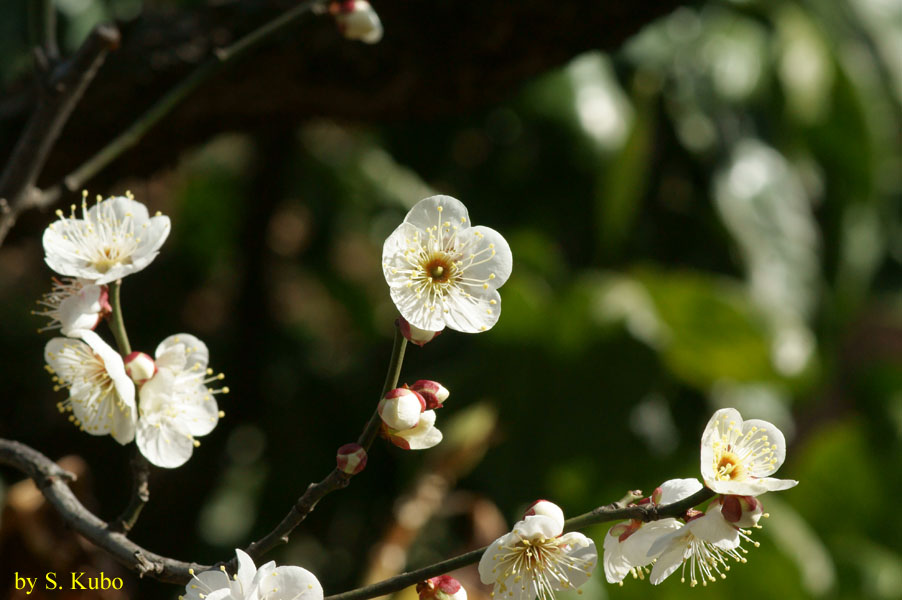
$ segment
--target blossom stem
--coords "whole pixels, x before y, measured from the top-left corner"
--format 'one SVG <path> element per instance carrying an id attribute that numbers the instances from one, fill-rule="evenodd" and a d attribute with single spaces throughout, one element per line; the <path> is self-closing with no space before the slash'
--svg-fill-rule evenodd
<path id="1" fill-rule="evenodd" d="M 400 327 L 396 325 L 395 330 L 392 354 L 380 397 L 380 400 L 391 390 L 397 387 L 404 358 L 407 341 L 401 332 Z M 366 425 L 357 442 L 366 452 L 370 447 L 377 436 L 381 426 L 381 418 L 377 410 L 375 411 Z"/>
<path id="2" fill-rule="evenodd" d="M 109 325 L 118 346 L 120 354 L 124 357 L 128 356 L 131 352 L 131 348 L 125 328 L 122 313 L 120 299 L 121 279 L 110 284 L 110 297 L 112 308 Z"/>
<path id="3" fill-rule="evenodd" d="M 698 492 L 682 500 L 667 505 L 657 506 L 651 504 L 626 506 L 618 502 L 599 507 L 589 512 L 565 521 L 565 531 L 581 529 L 594 524 L 626 519 L 638 519 L 647 522 L 669 517 L 676 517 L 682 514 L 688 509 L 715 496 L 714 491 L 704 488 Z M 334 595 L 326 596 L 323 600 L 364 600 L 390 594 L 427 579 L 443 574 L 479 561 L 488 547 L 484 547 L 449 559 L 366 586 Z"/>

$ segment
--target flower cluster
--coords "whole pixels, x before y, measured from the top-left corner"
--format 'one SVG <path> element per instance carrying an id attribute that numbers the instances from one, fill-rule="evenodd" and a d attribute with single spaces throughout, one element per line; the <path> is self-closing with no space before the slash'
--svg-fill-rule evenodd
<path id="1" fill-rule="evenodd" d="M 195 574 L 191 570 L 192 580 L 186 585 L 185 594 L 179 596 L 179 600 L 322 600 L 324 596 L 322 586 L 316 577 L 308 570 L 295 566 L 276 566 L 274 561 L 269 562 L 257 569 L 251 557 L 241 550 L 236 548 L 237 570 L 230 578 L 224 567 Z"/>
<path id="2" fill-rule="evenodd" d="M 658 584 L 682 566 L 681 581 L 685 581 L 688 567 L 690 585 L 706 584 L 726 577 L 730 561 L 745 563 L 743 541 L 759 545 L 750 538 L 750 528 L 759 527 L 758 521 L 765 514 L 758 496 L 768 491 L 786 490 L 798 482 L 769 477 L 782 465 L 785 458 L 785 441 L 781 432 L 771 423 L 758 420 L 743 421 L 738 411 L 729 408 L 717 411 L 710 420 L 702 436 L 701 451 L 701 472 L 705 485 L 695 479 L 670 480 L 661 485 L 651 496 L 639 502 L 666 505 L 685 499 L 706 487 L 719 494 L 704 512 L 689 508 L 680 518 L 668 518 L 648 523 L 636 520 L 619 523 L 610 529 L 604 540 L 604 560 L 606 580 L 619 584 L 629 574 L 642 579 L 647 573 L 652 584 Z"/>
<path id="3" fill-rule="evenodd" d="M 36 313 L 52 319 L 47 329 L 59 329 L 64 336 L 50 340 L 45 346 L 45 361 L 58 389 L 67 388 L 70 396 L 58 405 L 62 412 L 70 412 L 70 421 L 91 435 L 110 435 L 122 445 L 135 440 L 142 454 L 154 465 L 171 468 L 185 464 L 197 443 L 196 437 L 209 434 L 222 415 L 213 396 L 229 388 L 211 389 L 207 384 L 223 378 L 207 368 L 208 352 L 204 342 L 186 333 L 168 337 L 156 348 L 155 359 L 141 352 L 131 353 L 124 359 L 93 330 L 112 310 L 107 285 L 148 266 L 157 255 L 171 228 L 168 216 L 149 216 L 146 207 L 128 195 L 101 200 L 89 207 L 85 196 L 78 219 L 74 205 L 68 218 L 58 210 L 59 220 L 48 227 L 43 236 L 46 263 L 57 273 L 69 278 L 54 279 L 54 289 L 39 302 L 45 309 Z"/>

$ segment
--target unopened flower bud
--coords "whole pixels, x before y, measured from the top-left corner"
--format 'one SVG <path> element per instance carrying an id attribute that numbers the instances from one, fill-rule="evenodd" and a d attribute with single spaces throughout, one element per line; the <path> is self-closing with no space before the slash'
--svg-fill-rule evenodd
<path id="1" fill-rule="evenodd" d="M 383 34 L 383 29 L 380 18 L 368 1 L 364 0 L 336 0 L 329 6 L 329 12 L 334 16 L 339 31 L 347 38 L 361 41 L 371 44 L 379 42 Z"/>
<path id="2" fill-rule="evenodd" d="M 432 340 L 436 337 L 441 334 L 441 331 L 431 331 L 418 328 L 412 325 L 401 316 L 398 320 L 398 326 L 402 334 L 408 341 L 421 347 Z"/>
<path id="3" fill-rule="evenodd" d="M 560 524 L 561 529 L 563 529 L 565 519 L 564 518 L 564 514 L 561 508 L 552 502 L 542 499 L 541 499 L 534 502 L 527 510 L 524 515 L 524 517 L 535 515 L 538 515 L 548 517 Z"/>
<path id="4" fill-rule="evenodd" d="M 419 422 L 421 413 L 426 409 L 425 399 L 418 393 L 408 388 L 397 388 L 388 392 L 378 405 L 377 410 L 384 423 L 393 430 L 406 430 L 415 427 Z"/>
<path id="5" fill-rule="evenodd" d="M 124 363 L 126 372 L 136 385 L 142 385 L 154 376 L 157 370 L 154 360 L 147 354 L 140 352 L 132 352 L 125 358 Z"/>
<path id="6" fill-rule="evenodd" d="M 367 461 L 367 453 L 359 444 L 353 443 L 348 443 L 339 448 L 337 454 L 337 467 L 342 471 L 350 475 L 354 475 L 360 472 L 365 468 Z"/>
<path id="7" fill-rule="evenodd" d="M 440 408 L 449 396 L 449 391 L 443 386 L 437 382 L 429 380 L 418 380 L 409 388 L 418 393 L 424 398 L 426 405 L 426 409 L 431 410 Z"/>
<path id="8" fill-rule="evenodd" d="M 756 527 L 763 514 L 763 505 L 756 497 L 750 496 L 728 495 L 722 495 L 719 500 L 722 506 L 721 513 L 726 520 L 737 527 Z"/>
<path id="9" fill-rule="evenodd" d="M 447 575 L 435 577 L 417 584 L 416 589 L 420 600 L 467 600 L 467 595 L 466 591 L 456 579 Z"/>

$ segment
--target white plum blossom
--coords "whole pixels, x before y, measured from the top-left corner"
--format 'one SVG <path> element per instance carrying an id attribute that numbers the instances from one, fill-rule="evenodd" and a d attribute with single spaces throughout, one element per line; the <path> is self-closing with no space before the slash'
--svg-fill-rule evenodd
<path id="1" fill-rule="evenodd" d="M 362 41 L 369 44 L 377 44 L 383 37 L 383 27 L 379 16 L 367 0 L 338 0 L 330 5 L 330 10 L 334 16 L 338 28 L 341 34 L 349 39 Z"/>
<path id="2" fill-rule="evenodd" d="M 729 559 L 745 564 L 746 560 L 740 553 L 746 551 L 740 546 L 741 538 L 749 539 L 742 532 L 725 520 L 721 513 L 721 504 L 712 501 L 704 515 L 698 511 L 689 511 L 698 515 L 690 515 L 687 523 L 678 529 L 658 538 L 649 549 L 649 555 L 657 557 L 649 578 L 652 584 L 657 585 L 682 566 L 681 582 L 685 582 L 686 565 L 689 566 L 690 586 L 695 587 L 700 581 L 703 586 L 720 578 L 726 578 L 726 573 L 729 569 Z"/>
<path id="3" fill-rule="evenodd" d="M 238 565 L 237 572 L 230 578 L 224 567 L 196 574 L 191 570 L 192 579 L 186 586 L 184 595 L 179 595 L 179 600 L 322 600 L 324 596 L 322 586 L 314 575 L 306 569 L 295 566 L 284 566 L 276 567 L 273 560 L 257 569 L 251 557 L 241 550 L 236 548 L 236 553 Z"/>
<path id="4" fill-rule="evenodd" d="M 392 429 L 383 423 L 383 432 L 394 445 L 407 450 L 418 450 L 427 449 L 435 446 L 441 442 L 443 438 L 442 432 L 435 427 L 436 415 L 434 410 L 426 410 L 420 414 L 419 421 L 413 428 L 402 430 Z"/>
<path id="5" fill-rule="evenodd" d="M 78 330 L 71 333 L 75 338 L 54 338 L 46 344 L 44 353 L 48 368 L 59 388 L 69 388 L 69 398 L 58 405 L 62 412 L 71 411 L 70 421 L 91 435 L 110 435 L 121 444 L 126 444 L 134 440 L 137 415 L 135 401 L 135 386 L 127 375 L 120 355 L 91 330 Z"/>
<path id="6" fill-rule="evenodd" d="M 383 269 L 392 299 L 402 316 L 411 326 L 430 332 L 440 331 L 446 326 L 462 332 L 473 333 L 487 330 L 497 322 L 500 314 L 500 296 L 496 290 L 507 281 L 512 269 L 512 257 L 507 241 L 495 230 L 482 226 L 471 226 L 466 207 L 456 198 L 440 195 L 423 199 L 409 211 L 403 223 L 386 239 L 383 249 Z"/>
<path id="7" fill-rule="evenodd" d="M 109 198 L 98 202 L 89 208 L 87 201 L 83 199 L 80 219 L 76 215 L 74 204 L 67 218 L 62 211 L 57 211 L 59 220 L 49 225 L 43 234 L 43 245 L 45 252 L 45 260 L 49 267 L 61 275 L 85 279 L 97 285 L 109 283 L 141 270 L 150 264 L 157 255 L 170 230 L 170 218 L 158 214 L 149 218 L 147 208 L 129 195 Z"/>
<path id="8" fill-rule="evenodd" d="M 610 583 L 621 583 L 627 575 L 632 574 L 634 578 L 644 578 L 647 566 L 654 562 L 656 555 L 648 553 L 657 539 L 680 528 L 683 524 L 672 517 L 646 523 L 636 519 L 619 523 L 611 527 L 604 539 L 604 565 L 606 580 Z M 650 498 L 644 499 L 642 503 L 652 503 L 658 505 L 670 504 L 688 497 L 702 489 L 703 485 L 696 479 L 675 479 L 667 481 L 657 488 Z"/>
<path id="9" fill-rule="evenodd" d="M 770 477 L 784 462 L 786 446 L 783 433 L 771 423 L 756 419 L 744 421 L 738 411 L 732 408 L 725 408 L 715 412 L 707 424 L 701 440 L 701 473 L 706 486 L 717 493 L 745 496 L 754 496 L 770 491 L 786 490 L 798 484 L 795 480 L 783 480 Z"/>
<path id="10" fill-rule="evenodd" d="M 490 545 L 481 558 L 478 569 L 482 583 L 494 585 L 493 596 L 513 600 L 551 600 L 555 591 L 576 589 L 583 585 L 589 578 L 597 562 L 597 554 L 594 542 L 579 532 L 563 533 L 563 521 L 553 517 L 537 514 L 525 517 L 513 527 L 513 531 L 501 537 Z"/>
<path id="11" fill-rule="evenodd" d="M 218 390 L 208 389 L 207 384 L 223 378 L 223 374 L 215 375 L 207 367 L 209 353 L 205 344 L 193 335 L 183 333 L 167 337 L 155 350 L 156 373 L 139 389 L 139 416 L 136 442 L 141 452 L 150 462 L 159 467 L 170 468 L 181 466 L 192 456 L 193 449 L 200 444 L 195 438 L 210 433 L 223 415 L 219 410 L 213 394 L 229 392 L 227 387 Z"/>
<path id="12" fill-rule="evenodd" d="M 58 329 L 64 335 L 70 338 L 73 331 L 82 330 L 93 330 L 105 316 L 111 313 L 112 309 L 110 305 L 107 287 L 94 284 L 87 280 L 71 278 L 54 278 L 52 291 L 44 295 L 38 302 L 44 309 L 31 313 L 50 318 L 50 323 L 38 331 Z"/>

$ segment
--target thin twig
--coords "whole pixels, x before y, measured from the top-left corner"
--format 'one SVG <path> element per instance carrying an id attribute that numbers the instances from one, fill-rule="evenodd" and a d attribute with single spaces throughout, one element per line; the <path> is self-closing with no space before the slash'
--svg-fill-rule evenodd
<path id="1" fill-rule="evenodd" d="M 130 461 L 130 468 L 132 476 L 132 490 L 130 502 L 121 515 L 111 523 L 110 528 L 113 531 L 121 532 L 127 535 L 135 525 L 142 510 L 149 500 L 150 496 L 149 487 L 150 465 L 136 445 L 133 449 L 134 453 Z"/>
<path id="2" fill-rule="evenodd" d="M 565 522 L 565 531 L 581 529 L 594 524 L 626 519 L 637 519 L 647 522 L 669 517 L 678 517 L 688 509 L 709 499 L 715 495 L 711 490 L 704 488 L 698 492 L 680 501 L 659 507 L 652 504 L 625 506 L 619 502 L 599 507 L 587 513 L 570 519 Z M 323 600 L 364 600 L 390 594 L 435 576 L 444 574 L 479 561 L 489 546 L 486 546 L 426 567 L 413 571 L 404 573 L 377 583 L 334 595 L 326 596 Z"/>
<path id="3" fill-rule="evenodd" d="M 44 91 L 0 178 L 0 198 L 5 199 L 5 206 L 0 218 L 0 245 L 14 223 L 19 213 L 28 208 L 47 205 L 46 199 L 34 186 L 51 150 L 73 110 L 110 50 L 118 46 L 120 38 L 118 30 L 113 25 L 97 25 L 73 57 L 53 69 L 42 84 Z"/>
<path id="4" fill-rule="evenodd" d="M 127 129 L 81 165 L 64 177 L 62 182 L 43 192 L 43 201 L 46 205 L 53 204 L 65 191 L 74 192 L 82 188 L 86 182 L 123 153 L 132 147 L 155 125 L 200 86 L 237 59 L 264 42 L 273 34 L 308 12 L 318 13 L 322 12 L 323 0 L 307 0 L 245 36 L 229 47 L 215 50 L 214 55 L 199 66 L 144 113 Z"/>
<path id="5" fill-rule="evenodd" d="M 290 511 L 274 529 L 259 540 L 249 545 L 246 551 L 253 559 L 261 556 L 279 544 L 288 542 L 288 536 L 309 514 L 323 497 L 333 491 L 347 486 L 352 476 L 336 468 L 320 482 L 311 484 L 295 504 Z M 390 390 L 397 386 L 407 341 L 396 325 L 392 354 L 380 399 Z M 378 412 L 374 411 L 357 442 L 365 451 L 369 451 L 370 447 L 378 434 L 381 421 Z"/>
<path id="6" fill-rule="evenodd" d="M 54 0 L 42 0 L 41 13 L 41 30 L 42 44 L 46 57 L 52 64 L 59 59 L 59 50 L 57 42 L 57 18 Z"/>

